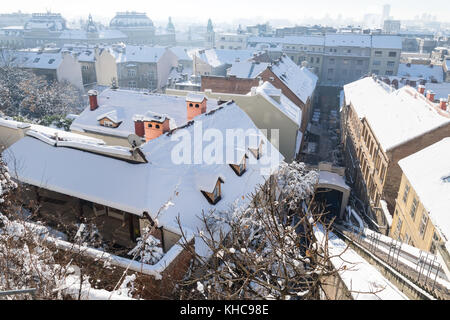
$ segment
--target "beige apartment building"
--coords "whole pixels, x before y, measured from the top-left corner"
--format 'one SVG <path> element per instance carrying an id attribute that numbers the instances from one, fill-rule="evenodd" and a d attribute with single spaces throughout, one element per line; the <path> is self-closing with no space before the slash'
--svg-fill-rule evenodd
<path id="1" fill-rule="evenodd" d="M 399 161 L 402 172 L 402 177 L 392 224 L 389 235 L 394 238 L 436 255 L 446 273 L 450 275 L 450 258 L 449 249 L 450 221 L 448 217 L 450 205 L 450 164 L 448 160 L 450 155 L 450 136 L 436 143 Z"/>
<path id="2" fill-rule="evenodd" d="M 357 195 L 367 207 L 367 211 L 371 212 L 379 228 L 387 232 L 390 219 L 395 207 L 395 201 L 400 185 L 402 173 L 398 161 L 450 135 L 450 113 L 446 102 L 440 105 L 431 101 L 434 97 L 426 97 L 415 89 L 408 86 L 396 90 L 374 77 L 367 77 L 344 86 L 344 105 L 341 112 L 342 137 L 347 165 L 347 173 Z M 386 201 L 387 206 L 383 206 L 382 200 Z"/>
<path id="3" fill-rule="evenodd" d="M 448 211 L 450 207 L 450 163 L 447 158 L 450 153 L 450 136 L 436 143 L 399 161 L 402 172 L 402 176 L 395 209 L 392 227 L 390 231 L 391 237 L 435 254 L 440 243 L 448 241 L 449 228 Z"/>

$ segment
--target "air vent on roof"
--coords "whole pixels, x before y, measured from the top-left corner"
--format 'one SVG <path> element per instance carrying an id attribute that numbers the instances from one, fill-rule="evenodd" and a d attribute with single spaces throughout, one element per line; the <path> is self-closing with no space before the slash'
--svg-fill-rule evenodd
<path id="1" fill-rule="evenodd" d="M 450 176 L 447 176 L 442 178 L 443 182 L 448 183 L 450 183 Z"/>
<path id="2" fill-rule="evenodd" d="M 50 64 L 52 64 L 55 60 L 56 59 L 51 59 L 47 62 Z"/>

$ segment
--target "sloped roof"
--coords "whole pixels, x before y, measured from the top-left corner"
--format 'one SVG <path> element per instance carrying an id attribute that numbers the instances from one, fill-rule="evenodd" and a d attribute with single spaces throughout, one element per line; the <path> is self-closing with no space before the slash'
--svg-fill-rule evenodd
<path id="1" fill-rule="evenodd" d="M 344 86 L 345 97 L 345 101 L 348 106 L 351 103 L 359 118 L 366 118 L 382 147 L 386 151 L 406 142 L 425 133 L 444 125 L 450 125 L 450 118 L 439 114 L 433 104 L 420 94 L 413 88 L 406 86 L 399 89 L 395 90 L 385 84 L 381 81 L 375 80 L 371 77 L 367 77 L 351 83 Z"/>
<path id="2" fill-rule="evenodd" d="M 372 35 L 372 47 L 374 48 L 387 49 L 402 49 L 402 39 L 400 36 L 390 35 Z"/>
<path id="3" fill-rule="evenodd" d="M 134 121 L 133 118 L 137 115 L 145 115 L 148 111 L 166 116 L 170 118 L 170 128 L 172 129 L 184 125 L 187 121 L 187 109 L 185 97 L 181 97 L 158 94 L 150 94 L 128 90 L 116 89 L 107 89 L 98 95 L 97 99 L 99 107 L 93 111 L 88 107 L 75 119 L 70 128 L 71 130 L 80 131 L 89 131 L 121 137 L 126 137 L 130 134 L 135 133 Z M 104 127 L 99 125 L 97 118 L 102 115 L 109 113 L 113 111 L 120 115 L 122 122 L 120 126 L 116 128 Z M 217 100 L 212 99 L 208 99 L 207 104 L 207 112 L 212 110 L 218 107 Z"/>
<path id="4" fill-rule="evenodd" d="M 281 90 L 274 87 L 271 83 L 266 81 L 263 84 L 256 88 L 256 92 L 260 94 L 266 98 L 266 99 L 286 116 L 299 126 L 301 126 L 302 118 L 302 113 L 301 109 L 290 100 L 286 96 L 282 94 Z M 280 97 L 280 102 L 272 98 L 273 94 Z"/>
<path id="5" fill-rule="evenodd" d="M 145 63 L 155 63 L 159 61 L 162 56 L 163 56 L 167 49 L 163 47 L 156 47 L 144 46 L 126 45 L 124 52 L 120 52 L 113 50 L 112 54 L 113 53 L 116 58 L 116 63 L 136 62 Z"/>
<path id="6" fill-rule="evenodd" d="M 399 164 L 403 172 L 408 179 L 423 205 L 429 214 L 434 226 L 438 228 L 448 241 L 450 236 L 450 221 L 449 217 L 450 199 L 450 137 L 442 140 L 399 161 Z M 447 177 L 448 181 L 443 179 Z"/>
<path id="7" fill-rule="evenodd" d="M 325 34 L 325 46 L 333 46 L 354 47 L 371 47 L 371 35 L 349 34 Z"/>
<path id="8" fill-rule="evenodd" d="M 304 67 L 300 67 L 296 64 L 287 56 L 283 55 L 277 62 L 272 63 L 271 68 L 272 72 L 304 103 L 311 97 L 316 87 L 318 77 L 308 69 Z"/>
<path id="9" fill-rule="evenodd" d="M 226 74 L 235 76 L 238 78 L 254 78 L 260 74 L 263 71 L 271 64 L 269 63 L 261 62 L 248 61 L 244 61 L 240 62 L 234 62 Z"/>
<path id="10" fill-rule="evenodd" d="M 412 64 L 408 64 L 400 63 L 399 66 L 397 75 L 400 76 L 411 77 L 409 78 L 425 79 L 429 81 L 433 80 L 433 79 L 439 82 L 443 82 L 443 71 L 442 66 L 438 65 L 432 65 Z"/>
<path id="11" fill-rule="evenodd" d="M 259 138 L 264 140 L 262 156 L 258 161 L 249 153 L 246 172 L 239 178 L 227 163 L 209 164 L 205 158 L 191 164 L 179 163 L 173 158 L 172 151 L 180 142 L 179 136 L 193 135 L 197 125 L 201 125 L 204 132 L 209 129 L 215 129 L 225 137 L 227 129 L 238 129 L 259 131 L 247 115 L 236 104 L 229 102 L 212 114 L 204 114 L 195 118 L 194 124 L 154 139 L 140 147 L 149 163 L 134 164 L 96 154 L 65 147 L 54 147 L 38 139 L 27 136 L 17 142 L 4 152 L 5 161 L 12 173 L 17 173 L 17 178 L 23 182 L 111 207 L 141 216 L 145 211 L 161 226 L 170 226 L 174 229 L 179 229 L 176 219 L 179 215 L 183 227 L 195 231 L 203 228 L 201 213 L 214 209 L 216 213 L 229 210 L 236 201 L 237 205 L 247 204 L 249 200 L 246 196 L 265 181 L 265 176 L 277 168 L 282 157 L 261 132 Z M 196 176 L 204 175 L 222 177 L 225 181 L 222 187 L 222 200 L 215 205 L 211 205 L 198 189 Z M 207 246 L 196 240 L 196 250 L 201 254 L 205 252 Z M 197 155 L 193 142 L 190 147 L 191 158 Z"/>
<path id="12" fill-rule="evenodd" d="M 209 50 L 204 50 L 197 54 L 199 57 L 201 59 L 213 67 L 218 67 L 225 64 L 232 64 L 238 61 L 235 60 L 246 61 L 253 58 L 254 50 L 238 50 L 216 49 L 207 49 Z"/>

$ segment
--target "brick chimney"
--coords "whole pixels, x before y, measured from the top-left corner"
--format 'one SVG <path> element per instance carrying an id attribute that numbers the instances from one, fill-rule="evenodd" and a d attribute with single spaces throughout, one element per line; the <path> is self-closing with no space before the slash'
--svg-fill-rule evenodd
<path id="1" fill-rule="evenodd" d="M 434 102 L 435 94 L 432 90 L 427 90 L 427 96 L 426 96 L 428 100 L 431 100 L 429 101 Z"/>
<path id="2" fill-rule="evenodd" d="M 440 109 L 441 109 L 445 111 L 447 110 L 447 101 L 445 99 L 441 98 L 440 101 L 440 105 L 439 103 Z"/>
<path id="3" fill-rule="evenodd" d="M 148 112 L 142 119 L 144 130 L 144 135 L 147 142 L 154 139 L 169 131 L 170 131 L 170 125 L 168 116 L 157 114 L 152 112 Z M 140 122 L 135 120 L 135 130 L 136 128 L 136 122 Z"/>
<path id="4" fill-rule="evenodd" d="M 140 137 L 144 137 L 145 135 L 145 131 L 143 117 L 136 117 L 138 116 L 134 117 L 135 133 L 136 135 Z"/>
<path id="5" fill-rule="evenodd" d="M 423 95 L 425 91 L 425 86 L 423 85 L 419 85 L 418 88 L 418 92 Z"/>
<path id="6" fill-rule="evenodd" d="M 193 119 L 195 117 L 206 112 L 207 106 L 207 99 L 204 94 L 193 94 L 191 93 L 186 96 L 187 114 L 187 120 L 189 121 Z"/>
<path id="7" fill-rule="evenodd" d="M 89 90 L 88 93 L 90 106 L 90 110 L 93 111 L 97 109 L 98 107 L 97 97 L 98 93 L 96 90 Z"/>

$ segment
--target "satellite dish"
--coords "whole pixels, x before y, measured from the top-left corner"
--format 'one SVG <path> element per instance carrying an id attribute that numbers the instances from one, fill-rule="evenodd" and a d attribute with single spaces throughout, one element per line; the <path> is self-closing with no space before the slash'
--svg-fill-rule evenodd
<path id="1" fill-rule="evenodd" d="M 128 137 L 128 141 L 133 148 L 139 147 L 142 143 L 142 141 L 140 137 L 135 134 L 130 134 Z"/>

